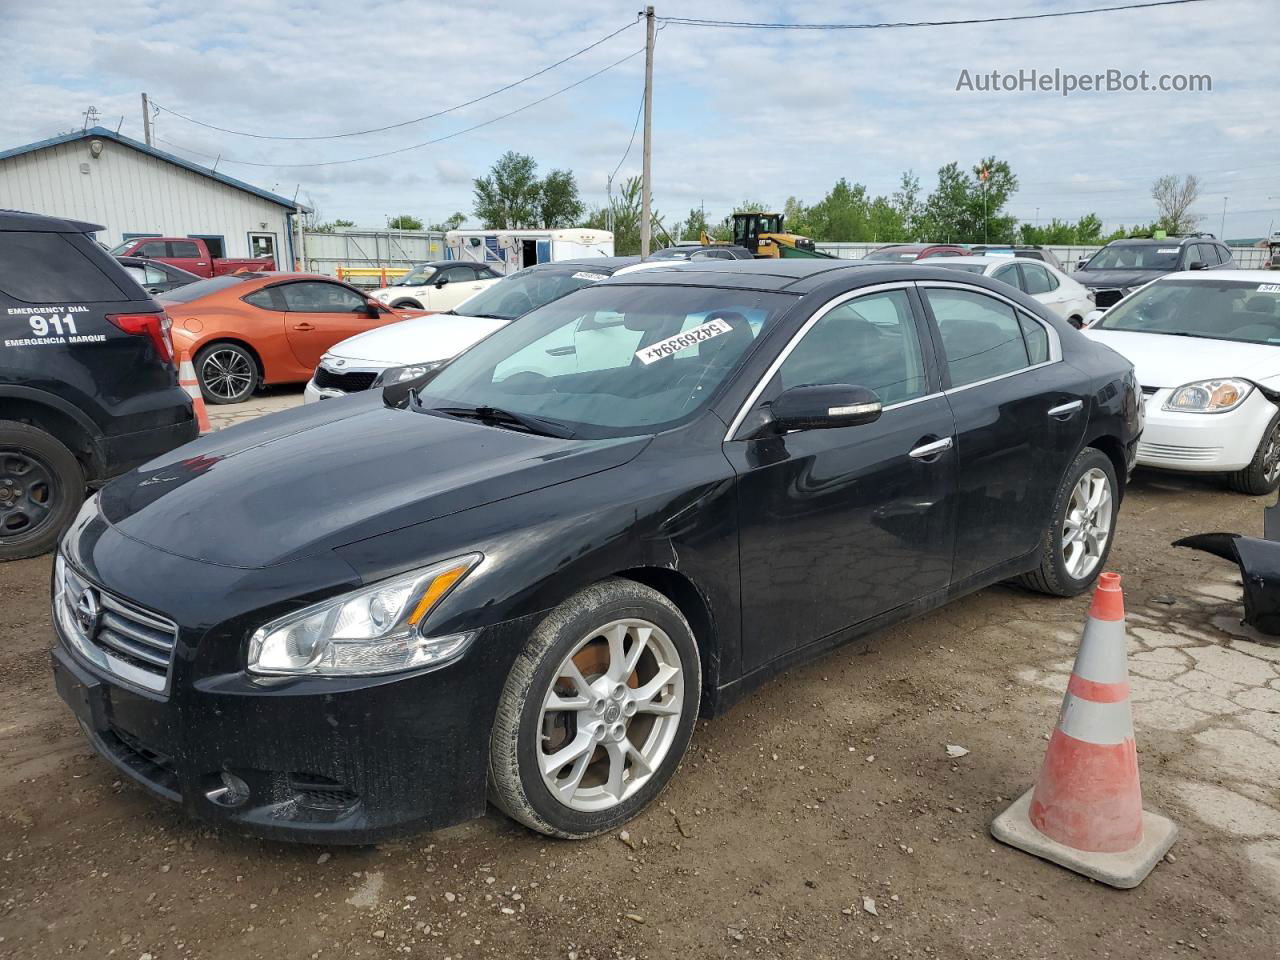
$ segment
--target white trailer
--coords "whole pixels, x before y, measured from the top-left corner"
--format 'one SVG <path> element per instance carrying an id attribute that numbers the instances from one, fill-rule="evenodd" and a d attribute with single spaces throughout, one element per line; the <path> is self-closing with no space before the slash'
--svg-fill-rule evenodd
<path id="1" fill-rule="evenodd" d="M 500 273 L 508 274 L 534 264 L 592 257 L 614 256 L 614 237 L 612 232 L 586 229 L 534 230 L 453 230 L 445 235 L 447 258 L 485 263 Z"/>

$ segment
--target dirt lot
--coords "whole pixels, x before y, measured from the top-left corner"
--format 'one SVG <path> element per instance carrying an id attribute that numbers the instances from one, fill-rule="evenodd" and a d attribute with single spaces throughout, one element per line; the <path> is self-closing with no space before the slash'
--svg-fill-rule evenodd
<path id="1" fill-rule="evenodd" d="M 48 669 L 47 558 L 0 567 L 0 957 L 250 958 L 418 956 L 431 958 L 826 957 L 1020 958 L 1198 956 L 1275 959 L 1280 917 L 1280 649 L 1238 637 L 1237 572 L 1215 558 L 1167 547 L 1178 534 L 1219 528 L 1260 533 L 1262 504 L 1205 482 L 1140 476 L 1125 504 L 1112 566 L 1126 575 L 1137 723 L 1146 805 L 1174 817 L 1183 830 L 1170 858 L 1137 891 L 1115 892 L 992 841 L 986 824 L 1034 779 L 1070 667 L 1087 600 L 1055 601 L 997 587 L 792 672 L 715 722 L 701 724 L 683 769 L 663 800 L 618 835 L 581 843 L 548 842 L 494 815 L 447 831 L 371 848 L 311 848 L 262 842 L 194 824 L 126 782 L 90 753 L 52 689 Z M 968 756 L 948 761 L 945 744 L 967 746 Z"/>

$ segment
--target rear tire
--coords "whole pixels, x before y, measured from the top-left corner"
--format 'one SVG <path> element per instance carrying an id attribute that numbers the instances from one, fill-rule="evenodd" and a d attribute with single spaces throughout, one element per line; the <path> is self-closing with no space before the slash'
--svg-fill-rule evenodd
<path id="1" fill-rule="evenodd" d="M 1037 592 L 1060 597 L 1073 597 L 1090 588 L 1105 566 L 1114 538 L 1115 521 L 1119 502 L 1115 469 L 1109 457 L 1096 448 L 1086 447 L 1077 456 L 1065 473 L 1055 497 L 1044 537 L 1039 568 L 1016 579 L 1021 585 Z M 1093 492 L 1102 491 L 1105 502 L 1090 512 L 1085 488 Z M 1100 535 L 1102 539 L 1096 550 L 1091 549 Z"/>
<path id="2" fill-rule="evenodd" d="M 562 838 L 580 839 L 613 830 L 641 812 L 671 781 L 690 741 L 699 708 L 701 672 L 698 649 L 690 627 L 678 608 L 659 592 L 630 580 L 610 579 L 584 589 L 551 612 L 535 630 L 510 671 L 500 701 L 491 737 L 489 762 L 491 799 L 509 816 L 535 831 Z"/>
<path id="3" fill-rule="evenodd" d="M 395 302 L 391 305 L 393 309 L 411 309 L 420 310 L 424 309 L 420 303 L 414 300 L 400 300 Z"/>
<path id="4" fill-rule="evenodd" d="M 245 348 L 236 343 L 222 342 L 208 345 L 197 353 L 194 363 L 197 380 L 206 403 L 213 404 L 231 404 L 243 402 L 253 394 L 261 378 L 261 373 L 256 358 Z"/>
<path id="5" fill-rule="evenodd" d="M 1226 476 L 1229 484 L 1234 491 L 1254 496 L 1266 495 L 1276 491 L 1280 486 L 1280 414 L 1276 414 L 1264 432 L 1250 464 L 1244 468 Z"/>
<path id="6" fill-rule="evenodd" d="M 49 433 L 31 425 L 14 421 L 0 421 L 0 561 L 38 556 L 51 550 L 74 519 L 84 499 L 85 482 L 81 466 L 70 450 Z"/>

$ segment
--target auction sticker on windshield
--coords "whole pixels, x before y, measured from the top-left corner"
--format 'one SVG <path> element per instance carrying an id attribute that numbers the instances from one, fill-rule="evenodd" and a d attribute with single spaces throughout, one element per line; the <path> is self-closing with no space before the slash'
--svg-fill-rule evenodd
<path id="1" fill-rule="evenodd" d="M 1257 292 L 1262 293 L 1280 293 L 1280 284 L 1261 284 L 1258 288 Z"/>
<path id="2" fill-rule="evenodd" d="M 646 365 L 718 336 L 731 332 L 731 327 L 725 320 L 713 319 L 690 329 L 645 347 L 635 353 L 636 358 Z"/>
<path id="3" fill-rule="evenodd" d="M 609 275 L 587 272 L 576 272 L 571 276 L 575 279 L 580 279 L 597 282 L 607 279 Z"/>

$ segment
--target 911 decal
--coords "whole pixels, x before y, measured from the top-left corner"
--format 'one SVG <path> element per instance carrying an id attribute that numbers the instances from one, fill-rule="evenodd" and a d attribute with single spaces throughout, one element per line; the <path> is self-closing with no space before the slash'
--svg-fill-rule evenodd
<path id="1" fill-rule="evenodd" d="M 731 327 L 725 320 L 715 319 L 645 347 L 635 353 L 636 358 L 646 365 L 718 336 L 731 332 Z"/>
<path id="2" fill-rule="evenodd" d="M 26 317 L 32 336 L 24 338 L 13 338 L 4 340 L 4 347 L 15 347 L 94 342 L 104 342 L 106 338 L 104 334 L 79 334 L 73 313 L 87 311 L 87 307 L 69 307 L 63 312 L 51 312 L 46 315 L 31 313 Z M 26 308 L 9 309 L 10 314 L 29 312 Z"/>

